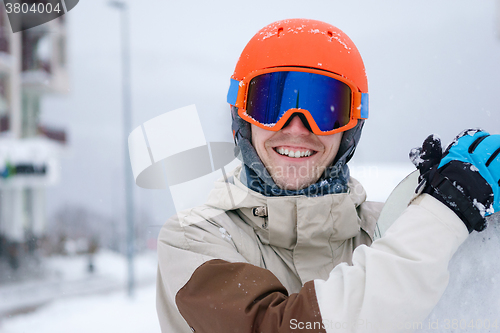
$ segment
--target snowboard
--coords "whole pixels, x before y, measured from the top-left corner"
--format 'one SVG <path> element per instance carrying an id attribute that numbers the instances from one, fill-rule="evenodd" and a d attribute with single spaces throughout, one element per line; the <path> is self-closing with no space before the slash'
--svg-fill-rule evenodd
<path id="1" fill-rule="evenodd" d="M 417 325 L 417 332 L 471 332 L 475 331 L 490 332 L 500 331 L 500 212 L 487 217 L 488 227 L 480 233 L 474 231 L 459 248 L 450 262 L 449 266 L 450 278 L 448 286 L 437 305 L 425 320 Z M 401 181 L 389 196 L 377 222 L 376 237 L 382 237 L 395 220 L 403 213 L 413 196 L 418 183 L 418 171 L 414 171 Z"/>

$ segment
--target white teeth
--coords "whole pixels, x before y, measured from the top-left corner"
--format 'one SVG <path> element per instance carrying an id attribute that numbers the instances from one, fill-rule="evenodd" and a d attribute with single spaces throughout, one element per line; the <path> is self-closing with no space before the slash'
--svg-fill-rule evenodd
<path id="1" fill-rule="evenodd" d="M 282 148 L 280 148 L 276 150 L 279 154 L 284 155 L 295 158 L 306 157 L 310 156 L 312 155 L 311 151 L 307 150 L 308 151 L 295 151 L 286 149 Z"/>

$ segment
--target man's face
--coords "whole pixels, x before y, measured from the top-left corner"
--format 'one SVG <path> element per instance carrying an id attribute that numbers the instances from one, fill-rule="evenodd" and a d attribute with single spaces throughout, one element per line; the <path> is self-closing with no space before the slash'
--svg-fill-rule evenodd
<path id="1" fill-rule="evenodd" d="M 299 116 L 294 116 L 287 126 L 276 132 L 263 129 L 252 124 L 251 126 L 252 134 L 252 143 L 257 153 L 275 182 L 281 189 L 296 190 L 304 188 L 316 182 L 327 167 L 331 165 L 338 151 L 342 136 L 342 132 L 330 135 L 322 136 L 318 136 L 308 130 L 304 125 Z"/>

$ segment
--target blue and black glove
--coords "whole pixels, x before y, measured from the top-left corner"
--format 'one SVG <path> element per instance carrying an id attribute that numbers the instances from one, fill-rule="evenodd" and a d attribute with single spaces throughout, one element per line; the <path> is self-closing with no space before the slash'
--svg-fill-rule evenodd
<path id="1" fill-rule="evenodd" d="M 420 183 L 417 190 L 431 195 L 443 203 L 455 212 L 465 224 L 470 232 L 474 230 L 481 231 L 486 227 L 485 217 L 500 210 L 500 135 L 492 135 L 481 130 L 468 129 L 459 134 L 443 153 L 440 139 L 434 135 L 427 137 L 421 147 L 412 149 L 410 153 L 410 159 L 420 172 Z"/>

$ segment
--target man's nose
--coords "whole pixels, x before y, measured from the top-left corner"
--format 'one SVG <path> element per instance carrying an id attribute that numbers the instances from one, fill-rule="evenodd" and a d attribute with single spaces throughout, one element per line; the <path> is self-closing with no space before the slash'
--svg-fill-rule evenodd
<path id="1" fill-rule="evenodd" d="M 302 117 L 298 114 L 294 114 L 287 122 L 282 129 L 283 132 L 296 135 L 306 135 L 310 133 L 310 131 L 309 126 L 305 117 Z"/>

